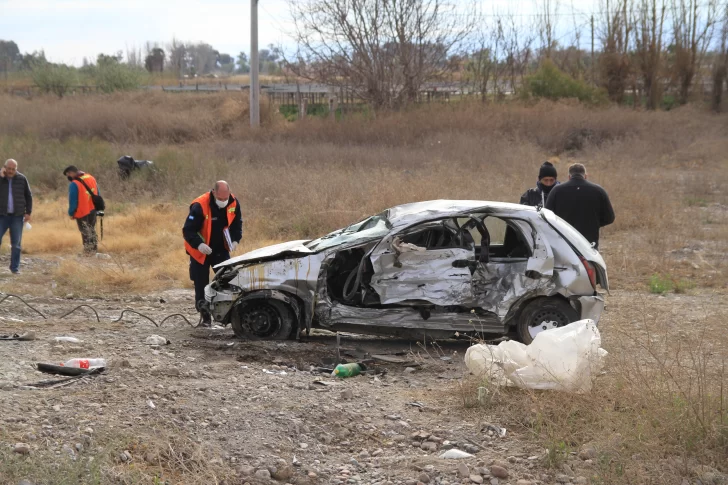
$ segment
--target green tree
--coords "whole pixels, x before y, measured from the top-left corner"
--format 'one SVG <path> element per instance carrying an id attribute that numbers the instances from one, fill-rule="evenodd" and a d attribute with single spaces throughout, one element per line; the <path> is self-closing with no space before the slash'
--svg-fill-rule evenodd
<path id="1" fill-rule="evenodd" d="M 143 72 L 136 68 L 125 64 L 109 62 L 110 63 L 101 63 L 97 65 L 95 76 L 96 85 L 105 93 L 110 93 L 116 91 L 130 90 L 138 88 L 142 82 L 142 76 Z"/>
<path id="2" fill-rule="evenodd" d="M 10 41 L 0 40 L 0 70 L 6 74 L 11 71 L 15 70 L 22 60 L 18 46 L 14 41 Z"/>
<path id="3" fill-rule="evenodd" d="M 147 71 L 152 72 L 163 72 L 166 55 L 164 50 L 158 47 L 154 47 L 151 51 L 145 58 L 145 67 Z"/>
<path id="4" fill-rule="evenodd" d="M 575 79 L 562 71 L 550 60 L 544 60 L 540 68 L 532 75 L 526 78 L 525 92 L 527 96 L 557 100 L 567 98 L 576 98 L 583 102 L 591 104 L 601 104 L 605 102 L 607 98 L 604 90 L 592 87 L 583 81 Z"/>
<path id="5" fill-rule="evenodd" d="M 236 72 L 240 74 L 246 74 L 250 72 L 250 68 L 248 56 L 245 52 L 240 52 L 237 58 L 237 63 L 238 67 Z"/>
<path id="6" fill-rule="evenodd" d="M 46 63 L 36 63 L 32 68 L 31 75 L 34 82 L 44 93 L 53 93 L 61 98 L 78 82 L 76 70 L 71 67 L 64 65 L 57 65 L 44 62 Z"/>

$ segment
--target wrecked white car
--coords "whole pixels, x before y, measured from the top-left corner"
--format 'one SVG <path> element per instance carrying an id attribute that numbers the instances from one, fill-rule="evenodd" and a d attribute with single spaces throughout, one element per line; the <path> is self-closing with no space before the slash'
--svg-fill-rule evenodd
<path id="1" fill-rule="evenodd" d="M 314 328 L 368 334 L 445 338 L 460 334 L 504 334 L 515 332 L 524 343 L 530 343 L 538 332 L 587 318 L 598 322 L 605 301 L 597 292 L 597 285 L 608 291 L 607 269 L 602 257 L 577 230 L 548 210 L 500 202 L 442 200 L 399 205 L 315 240 L 299 240 L 258 249 L 215 266 L 216 276 L 206 290 L 206 302 L 215 321 L 231 325 L 239 338 L 280 339 L 298 337 Z"/>

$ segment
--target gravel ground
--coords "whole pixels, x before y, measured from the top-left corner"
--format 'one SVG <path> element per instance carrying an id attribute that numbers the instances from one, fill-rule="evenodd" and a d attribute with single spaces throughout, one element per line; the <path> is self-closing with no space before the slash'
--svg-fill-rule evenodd
<path id="1" fill-rule="evenodd" d="M 305 342 L 254 342 L 237 340 L 230 329 L 194 329 L 177 316 L 160 326 L 130 312 L 114 324 L 123 309 L 132 309 L 158 321 L 174 312 L 194 317 L 191 291 L 177 290 L 152 295 L 106 300 L 87 300 L 46 296 L 26 282 L 24 298 L 48 318 L 44 319 L 20 301 L 12 298 L 0 303 L 0 334 L 35 332 L 35 341 L 0 341 L 0 448 L 6 464 L 0 467 L 0 483 L 83 483 L 94 460 L 106 467 L 101 483 L 191 483 L 453 484 L 457 483 L 526 484 L 587 483 L 595 467 L 589 449 L 573 454 L 559 470 L 545 468 L 543 449 L 529 442 L 516 430 L 508 430 L 504 438 L 497 435 L 498 415 L 486 420 L 464 407 L 459 384 L 467 374 L 462 358 L 469 342 L 455 340 L 426 345 L 402 340 L 342 335 L 340 349 L 333 334 L 317 332 Z M 51 389 L 27 389 L 26 385 L 56 378 L 36 371 L 36 362 L 59 363 L 74 357 L 100 357 L 108 361 L 106 372 Z M 317 369 L 331 366 L 338 354 L 352 362 L 383 354 L 400 362 L 375 362 L 369 374 L 347 379 L 333 378 Z M 638 305 L 627 293 L 614 292 L 602 324 L 607 333 Z M 74 479 L 64 482 L 46 473 L 65 473 L 64 462 L 73 470 L 74 464 L 87 463 Z M 473 455 L 461 460 L 439 458 L 450 448 Z M 89 308 L 82 308 L 62 320 L 58 317 L 84 303 L 99 311 L 100 323 Z M 144 340 L 155 334 L 170 340 L 168 345 L 148 345 Z M 75 336 L 81 343 L 56 342 L 58 336 Z M 679 303 L 695 296 L 670 296 Z M 724 308 L 726 304 L 705 299 L 707 303 Z M 36 469 L 23 465 L 44 463 Z M 661 297 L 648 296 L 657 305 Z M 42 261 L 29 266 L 43 268 Z M 694 301 L 684 308 L 696 308 Z"/>

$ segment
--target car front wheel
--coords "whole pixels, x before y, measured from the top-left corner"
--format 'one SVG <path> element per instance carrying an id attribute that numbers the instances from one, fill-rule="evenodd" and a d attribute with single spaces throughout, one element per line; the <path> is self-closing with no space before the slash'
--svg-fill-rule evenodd
<path id="1" fill-rule="evenodd" d="M 293 330 L 295 315 L 289 306 L 283 302 L 276 300 L 253 300 L 235 309 L 231 319 L 232 328 L 238 338 L 252 340 L 284 340 L 289 338 Z"/>
<path id="2" fill-rule="evenodd" d="M 566 301 L 558 298 L 537 298 L 526 305 L 520 315 L 517 325 L 518 334 L 522 342 L 528 345 L 533 341 L 537 334 L 543 331 L 563 326 L 579 320 L 579 315 L 575 309 Z"/>

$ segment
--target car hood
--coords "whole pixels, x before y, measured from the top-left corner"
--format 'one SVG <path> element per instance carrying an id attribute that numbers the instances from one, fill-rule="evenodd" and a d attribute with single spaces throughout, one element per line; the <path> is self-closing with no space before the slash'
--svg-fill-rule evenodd
<path id="1" fill-rule="evenodd" d="M 250 264 L 265 261 L 283 259 L 290 257 L 300 257 L 309 255 L 314 252 L 303 245 L 310 240 L 297 240 L 269 246 L 258 249 L 230 259 L 215 266 L 214 269 L 242 264 Z"/>

